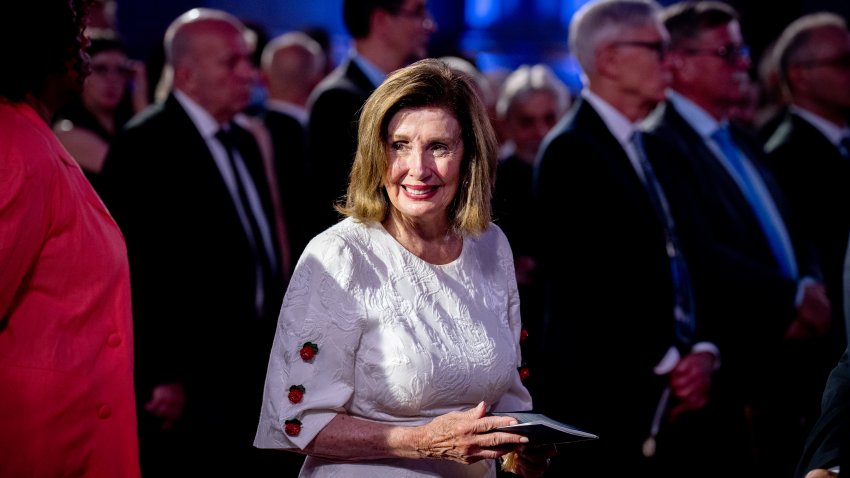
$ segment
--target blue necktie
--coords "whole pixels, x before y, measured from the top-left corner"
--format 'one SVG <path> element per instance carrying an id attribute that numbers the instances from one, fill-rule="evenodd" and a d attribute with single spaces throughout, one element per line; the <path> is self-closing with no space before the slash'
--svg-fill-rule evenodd
<path id="1" fill-rule="evenodd" d="M 779 230 L 780 226 L 771 217 L 763 199 L 759 196 L 753 183 L 753 179 L 744 165 L 742 155 L 732 140 L 727 127 L 719 127 L 711 136 L 720 148 L 724 156 L 740 178 L 742 192 L 750 204 L 759 222 L 771 250 L 777 261 L 784 276 L 795 279 L 797 275 L 796 265 L 790 251 L 786 248 Z"/>
<path id="2" fill-rule="evenodd" d="M 685 348 L 690 345 L 693 339 L 695 326 L 692 285 L 686 263 L 682 255 L 674 221 L 665 195 L 644 150 L 641 133 L 637 131 L 632 135 L 632 141 L 643 172 L 645 186 L 654 209 L 664 227 L 667 254 L 670 264 L 675 297 L 674 310 L 676 339 L 679 346 Z"/>
<path id="3" fill-rule="evenodd" d="M 846 158 L 850 159 L 850 136 L 842 136 L 839 143 L 839 150 L 842 155 Z"/>

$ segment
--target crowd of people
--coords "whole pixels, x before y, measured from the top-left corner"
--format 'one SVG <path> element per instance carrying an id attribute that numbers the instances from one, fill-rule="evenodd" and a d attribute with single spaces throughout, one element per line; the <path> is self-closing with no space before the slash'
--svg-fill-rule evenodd
<path id="1" fill-rule="evenodd" d="M 582 72 L 582 89 L 572 92 L 545 63 L 524 65 L 498 76 L 479 70 L 471 58 L 429 56 L 429 41 L 438 27 L 425 0 L 342 0 L 342 18 L 351 38 L 350 53 L 336 66 L 315 31 L 291 31 L 266 40 L 252 25 L 221 9 L 194 8 L 176 17 L 164 33 L 160 84 L 149 86 L 150 66 L 129 57 L 108 0 L 37 0 L 15 3 L 0 44 L 15 72 L 0 79 L 0 353 L 0 475 L 5 476 L 395 476 L 507 477 L 594 476 L 824 478 L 849 465 L 850 214 L 840 212 L 850 201 L 850 31 L 844 18 L 828 11 L 806 14 L 787 25 L 755 70 L 737 10 L 721 1 L 594 0 L 573 15 L 566 41 Z M 517 422 L 496 412 L 533 411 L 598 435 L 600 439 L 556 446 L 494 429 Z"/>

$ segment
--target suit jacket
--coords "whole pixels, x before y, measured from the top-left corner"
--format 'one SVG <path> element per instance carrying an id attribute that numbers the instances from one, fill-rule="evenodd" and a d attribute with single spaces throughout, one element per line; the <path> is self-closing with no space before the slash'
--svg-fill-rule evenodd
<path id="1" fill-rule="evenodd" d="M 802 435 L 801 418 L 811 410 L 812 391 L 821 387 L 813 385 L 808 342 L 784 340 L 784 332 L 796 316 L 797 282 L 781 273 L 753 210 L 732 177 L 705 142 L 669 101 L 653 112 L 647 122 L 650 132 L 645 139 L 648 154 L 666 191 L 693 274 L 698 299 L 713 319 L 711 325 L 722 359 L 714 387 L 734 405 L 735 401 L 753 407 L 752 418 L 758 460 L 771 470 L 766 476 L 784 475 L 793 472 L 793 461 L 799 455 Z M 805 237 L 795 228 L 782 192 L 764 163 L 764 156 L 757 141 L 732 128 L 732 137 L 762 177 L 788 229 L 794 248 L 800 276 L 821 277 L 817 261 Z"/>
<path id="2" fill-rule="evenodd" d="M 830 374 L 823 395 L 821 415 L 811 431 L 797 468 L 795 477 L 802 478 L 811 470 L 817 468 L 822 468 L 826 469 L 838 465 L 845 471 L 850 467 L 850 349 L 847 349 Z"/>
<path id="3" fill-rule="evenodd" d="M 0 103 L 0 226 L 0 401 L 0 477 L 84 476 L 91 478 L 128 477 L 140 477 L 133 383 L 133 339 L 129 271 L 125 245 L 119 229 L 73 159 L 41 117 L 27 103 Z"/>
<path id="4" fill-rule="evenodd" d="M 811 238 L 819 260 L 827 290 L 833 309 L 834 327 L 826 344 L 829 349 L 826 371 L 830 370 L 846 346 L 843 315 L 842 282 L 846 249 L 850 232 L 850 160 L 841 155 L 838 149 L 818 130 L 810 123 L 794 113 L 789 113 L 766 145 L 767 162 L 787 198 L 795 225 Z"/>
<path id="5" fill-rule="evenodd" d="M 304 201 L 310 197 L 312 186 L 307 176 L 306 141 L 306 128 L 298 119 L 286 113 L 270 109 L 263 112 L 263 121 L 269 131 L 272 141 L 275 171 L 286 223 L 287 234 L 293 260 L 297 260 L 310 238 L 308 234 L 310 218 L 307 211 L 303 206 Z"/>
<path id="6" fill-rule="evenodd" d="M 225 183 L 204 140 L 173 94 L 162 104 L 153 105 L 127 125 L 109 151 L 103 171 L 103 198 L 126 237 L 131 270 L 134 317 L 137 342 L 136 372 L 139 407 L 150 399 L 152 385 L 175 382 L 183 383 L 187 396 L 186 410 L 174 434 L 184 433 L 185 440 L 171 443 L 188 461 L 197 460 L 193 466 L 204 464 L 192 452 L 216 455 L 218 470 L 228 470 L 229 458 L 251 448 L 262 396 L 265 371 L 283 291 L 282 284 L 267 284 L 264 314 L 257 315 L 255 304 L 255 266 L 252 251 Z M 267 215 L 272 211 L 258 147 L 250 133 L 236 129 L 235 138 L 246 166 L 250 170 Z M 147 414 L 140 412 L 142 425 Z"/>
<path id="7" fill-rule="evenodd" d="M 361 108 L 375 87 L 353 60 L 349 59 L 341 64 L 319 83 L 312 93 L 308 102 L 310 113 L 307 131 L 307 144 L 308 166 L 315 195 L 313 202 L 315 220 L 312 229 L 311 237 L 337 222 L 340 217 L 333 208 L 333 204 L 346 194 L 351 166 L 356 152 L 358 122 Z"/>
<path id="8" fill-rule="evenodd" d="M 600 435 L 600 440 L 561 447 L 559 459 L 553 461 L 554 476 L 632 476 L 644 471 L 652 476 L 674 476 L 682 470 L 665 471 L 661 468 L 677 458 L 660 458 L 675 442 L 676 432 L 663 425 L 659 437 L 658 456 L 647 460 L 641 452 L 667 379 L 652 371 L 674 343 L 673 286 L 663 226 L 651 203 L 647 191 L 624 150 L 589 103 L 581 98 L 544 141 L 534 172 L 541 268 L 547 295 L 540 358 L 534 406 L 553 417 Z M 703 339 L 698 325 L 697 340 Z"/>

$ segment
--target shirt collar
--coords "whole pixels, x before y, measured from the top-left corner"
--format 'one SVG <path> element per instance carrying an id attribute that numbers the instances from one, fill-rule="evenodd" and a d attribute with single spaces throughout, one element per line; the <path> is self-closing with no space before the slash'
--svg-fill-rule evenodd
<path id="1" fill-rule="evenodd" d="M 801 107 L 792 104 L 789 108 L 790 112 L 800 117 L 809 123 L 819 131 L 834 145 L 839 145 L 842 138 L 850 134 L 850 128 L 845 127 L 843 128 L 837 126 L 833 123 L 814 113 Z"/>
<path id="2" fill-rule="evenodd" d="M 697 133 L 704 138 L 709 138 L 719 127 L 726 125 L 717 121 L 707 112 L 691 100 L 673 90 L 668 90 L 667 95 L 668 100 Z"/>
<path id="3" fill-rule="evenodd" d="M 174 96 L 184 109 L 197 129 L 205 139 L 213 138 L 221 126 L 205 109 L 187 95 L 176 88 L 173 92 Z"/>
<path id="4" fill-rule="evenodd" d="M 581 96 L 588 101 L 601 118 L 609 130 L 621 144 L 628 144 L 637 126 L 609 103 L 586 87 L 582 89 Z"/>
<path id="5" fill-rule="evenodd" d="M 275 111 L 281 113 L 286 114 L 295 118 L 303 125 L 307 125 L 308 113 L 307 109 L 295 103 L 273 99 L 266 99 L 266 108 L 271 111 Z"/>
<path id="6" fill-rule="evenodd" d="M 363 72 L 373 85 L 377 88 L 384 80 L 386 78 L 387 74 L 354 50 L 352 50 L 351 59 Z"/>

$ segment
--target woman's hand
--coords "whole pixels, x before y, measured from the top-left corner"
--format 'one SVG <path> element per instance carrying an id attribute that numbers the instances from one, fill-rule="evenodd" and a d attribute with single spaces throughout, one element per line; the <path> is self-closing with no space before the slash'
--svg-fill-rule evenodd
<path id="1" fill-rule="evenodd" d="M 489 432 L 494 428 L 515 424 L 516 420 L 510 417 L 486 416 L 486 405 L 482 402 L 473 408 L 462 412 L 451 412 L 436 418 L 423 427 L 421 440 L 416 446 L 421 457 L 445 459 L 468 464 L 485 459 L 495 459 L 515 449 L 522 443 L 527 443 L 527 438 L 516 434 L 500 432 Z"/>
<path id="2" fill-rule="evenodd" d="M 824 469 L 815 469 L 808 472 L 805 476 L 805 478 L 837 478 L 840 474 Z"/>
<path id="3" fill-rule="evenodd" d="M 536 478 L 542 476 L 547 470 L 549 466 L 551 458 L 557 455 L 557 448 L 553 445 L 539 445 L 533 446 L 521 445 L 517 450 L 503 457 L 502 466 L 502 470 L 528 478 Z"/>

